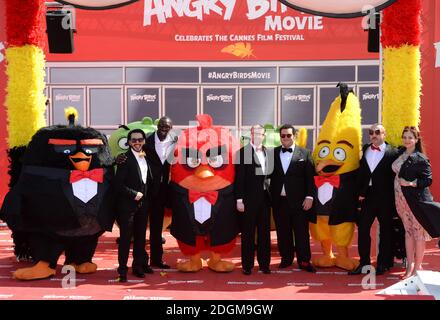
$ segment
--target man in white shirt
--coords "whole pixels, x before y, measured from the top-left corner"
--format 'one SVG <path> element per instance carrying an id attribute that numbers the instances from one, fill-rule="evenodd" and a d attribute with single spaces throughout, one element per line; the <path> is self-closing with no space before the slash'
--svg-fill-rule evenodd
<path id="1" fill-rule="evenodd" d="M 163 261 L 163 249 L 162 234 L 164 219 L 165 206 L 169 190 L 169 178 L 170 166 L 177 140 L 177 138 L 172 131 L 173 125 L 172 120 L 165 116 L 159 119 L 157 130 L 147 137 L 144 149 L 147 154 L 147 158 L 152 172 L 153 182 L 151 192 L 151 204 L 149 212 L 150 224 L 150 231 L 151 265 L 163 269 L 167 269 L 171 267 Z"/>
<path id="2" fill-rule="evenodd" d="M 363 146 L 363 156 L 360 161 L 358 180 L 360 211 L 358 219 L 358 247 L 360 258 L 360 264 L 358 268 L 348 274 L 361 274 L 364 266 L 370 265 L 370 249 L 371 245 L 370 230 L 373 223 L 376 218 L 378 219 L 380 228 L 379 251 L 377 259 L 376 275 L 382 274 L 390 269 L 393 265 L 394 258 L 393 245 L 396 241 L 393 237 L 393 219 L 397 216 L 395 206 L 393 180 L 394 182 L 394 175 L 391 166 L 398 155 L 397 150 L 385 142 L 386 133 L 384 127 L 379 124 L 375 124 L 370 127 L 369 132 L 370 143 Z"/>
<path id="3" fill-rule="evenodd" d="M 118 270 L 120 282 L 127 282 L 127 264 L 129 253 L 131 239 L 133 238 L 133 254 L 132 271 L 135 276 L 141 278 L 145 277 L 145 273 L 154 273 L 149 264 L 149 256 L 145 249 L 146 239 L 146 231 L 148 219 L 148 212 L 149 198 L 147 195 L 151 186 L 152 180 L 152 175 L 145 157 L 145 153 L 143 149 L 146 137 L 144 132 L 140 129 L 134 129 L 128 133 L 128 142 L 130 149 L 125 153 L 126 161 L 118 164 L 115 180 L 116 189 L 118 190 L 117 209 L 118 215 L 117 220 L 120 230 L 120 234 L 118 252 L 118 259 L 119 265 Z"/>
<path id="4" fill-rule="evenodd" d="M 237 204 L 237 210 L 242 213 L 241 218 L 241 248 L 242 270 L 244 275 L 250 275 L 254 266 L 255 246 L 255 235 L 257 231 L 257 259 L 261 272 L 265 274 L 270 274 L 270 202 L 267 187 L 267 171 L 266 148 L 262 145 L 265 135 L 265 128 L 259 125 L 256 125 L 251 128 L 251 142 L 237 152 L 236 161 L 235 192 Z"/>
<path id="5" fill-rule="evenodd" d="M 177 136 L 172 131 L 173 123 L 169 117 L 165 116 L 160 118 L 157 126 L 157 130 L 147 137 L 143 146 L 153 179 L 149 194 L 150 198 L 149 215 L 150 242 L 151 260 L 151 265 L 163 269 L 168 269 L 171 267 L 162 260 L 163 252 L 163 244 L 165 241 L 162 237 L 162 232 L 164 221 L 165 206 L 169 190 L 169 186 L 170 164 L 172 163 L 173 155 L 177 140 Z M 127 159 L 126 155 L 122 154 L 116 158 L 116 164 L 124 163 Z"/>
<path id="6" fill-rule="evenodd" d="M 281 262 L 278 268 L 285 268 L 291 266 L 296 252 L 299 268 L 309 272 L 316 272 L 310 261 L 311 257 L 308 222 L 313 220 L 313 214 L 310 210 L 316 197 L 316 189 L 314 181 L 315 172 L 311 154 L 309 150 L 295 145 L 295 141 L 296 129 L 291 125 L 283 125 L 280 129 L 280 136 L 282 145 L 273 150 L 273 172 L 270 176 L 270 192 L 274 217 L 277 233 L 277 243 L 281 258 Z"/>

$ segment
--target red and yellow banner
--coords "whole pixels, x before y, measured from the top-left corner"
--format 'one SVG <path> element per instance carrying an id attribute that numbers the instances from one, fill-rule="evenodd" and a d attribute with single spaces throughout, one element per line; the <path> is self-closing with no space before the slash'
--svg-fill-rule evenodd
<path id="1" fill-rule="evenodd" d="M 6 111 L 4 107 L 5 91 L 7 80 L 5 72 L 5 58 L 6 36 L 6 32 L 5 9 L 4 2 L 1 2 L 0 5 L 0 205 L 2 202 L 5 194 L 7 190 L 8 183 L 7 170 L 8 165 L 6 149 L 7 149 L 6 138 L 7 138 L 6 125 Z"/>
<path id="2" fill-rule="evenodd" d="M 420 70 L 421 54 L 420 48 L 421 38 L 421 20 L 422 0 L 399 0 L 384 11 L 383 20 L 381 27 L 382 32 L 383 60 L 383 122 L 387 130 L 388 143 L 389 142 L 397 146 L 401 144 L 401 137 L 402 131 L 405 126 L 418 126 L 420 122 L 421 68 Z"/>

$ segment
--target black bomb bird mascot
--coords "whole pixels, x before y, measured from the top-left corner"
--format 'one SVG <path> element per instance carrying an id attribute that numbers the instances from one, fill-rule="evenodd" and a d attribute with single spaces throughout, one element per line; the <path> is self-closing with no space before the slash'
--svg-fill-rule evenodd
<path id="1" fill-rule="evenodd" d="M 73 266 L 78 273 L 94 273 L 98 267 L 92 261 L 99 237 L 104 231 L 111 231 L 114 220 L 113 190 L 111 186 L 113 175 L 113 161 L 106 137 L 94 129 L 75 125 L 74 123 L 77 113 L 73 107 L 65 110 L 70 125 L 58 125 L 42 128 L 33 136 L 24 156 L 22 171 L 19 180 L 6 196 L 2 209 L 2 217 L 11 229 L 18 229 L 29 233 L 31 251 L 36 263 L 33 267 L 18 269 L 14 274 L 14 278 L 20 280 L 29 280 L 42 279 L 55 275 L 58 258 L 64 251 L 66 259 L 65 263 Z"/>

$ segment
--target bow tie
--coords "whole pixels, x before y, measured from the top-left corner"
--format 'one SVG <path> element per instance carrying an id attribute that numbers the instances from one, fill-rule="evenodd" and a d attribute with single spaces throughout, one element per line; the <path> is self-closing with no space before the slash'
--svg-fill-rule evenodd
<path id="1" fill-rule="evenodd" d="M 284 153 L 287 152 L 292 153 L 293 152 L 292 148 L 282 148 L 282 152 Z"/>
<path id="2" fill-rule="evenodd" d="M 200 192 L 190 190 L 189 193 L 189 200 L 191 204 L 193 203 L 202 197 L 203 197 L 209 202 L 213 205 L 216 203 L 218 196 L 218 191 Z"/>
<path id="3" fill-rule="evenodd" d="M 328 183 L 337 188 L 339 188 L 340 184 L 340 177 L 339 175 L 335 175 L 330 177 L 316 176 L 314 178 L 316 187 L 318 188 L 322 186 L 323 184 Z"/>
<path id="4" fill-rule="evenodd" d="M 144 158 L 146 155 L 147 154 L 143 151 L 140 151 L 138 154 L 138 155 L 140 158 Z"/>
<path id="5" fill-rule="evenodd" d="M 104 182 L 103 181 L 104 170 L 101 168 L 97 168 L 99 169 L 94 169 L 89 171 L 85 171 L 75 170 L 71 171 L 70 179 L 70 183 L 73 183 L 81 180 L 85 178 L 87 178 L 96 182 L 100 183 Z"/>
<path id="6" fill-rule="evenodd" d="M 381 151 L 380 147 L 376 147 L 373 143 L 371 146 L 371 150 L 375 151 L 379 151 L 380 152 Z"/>

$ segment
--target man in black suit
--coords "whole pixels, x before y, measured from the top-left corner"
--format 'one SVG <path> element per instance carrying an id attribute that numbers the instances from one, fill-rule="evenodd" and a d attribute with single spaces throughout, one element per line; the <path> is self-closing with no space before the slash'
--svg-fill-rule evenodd
<path id="1" fill-rule="evenodd" d="M 165 205 L 169 189 L 169 177 L 171 158 L 177 141 L 177 137 L 171 131 L 173 125 L 171 119 L 165 116 L 160 119 L 156 131 L 148 136 L 144 147 L 152 173 L 153 181 L 151 192 L 151 205 L 149 214 L 150 218 L 150 243 L 151 265 L 164 269 L 171 268 L 162 259 L 163 253 L 162 238 L 162 234 Z"/>
<path id="2" fill-rule="evenodd" d="M 369 128 L 370 143 L 363 146 L 363 157 L 361 158 L 358 179 L 358 187 L 360 206 L 360 211 L 358 221 L 358 247 L 360 258 L 360 264 L 358 268 L 348 274 L 361 274 L 364 266 L 370 265 L 370 248 L 371 244 L 370 229 L 376 217 L 379 221 L 380 227 L 379 252 L 377 260 L 376 274 L 380 275 L 387 271 L 393 266 L 394 260 L 392 249 L 392 234 L 393 216 L 396 216 L 394 193 L 394 175 L 391 166 L 398 156 L 397 150 L 385 142 L 385 138 L 386 134 L 385 129 L 382 125 L 376 124 Z"/>
<path id="3" fill-rule="evenodd" d="M 146 239 L 146 231 L 148 219 L 148 198 L 147 193 L 152 183 L 153 178 L 145 157 L 143 149 L 146 137 L 144 132 L 140 129 L 134 129 L 128 133 L 127 141 L 131 149 L 125 153 L 127 158 L 125 162 L 118 164 L 115 180 L 115 184 L 119 195 L 117 200 L 118 214 L 117 220 L 120 231 L 120 236 L 118 250 L 118 259 L 119 265 L 118 270 L 120 282 L 127 282 L 127 264 L 131 240 L 133 236 L 133 256 L 132 271 L 135 276 L 140 278 L 144 278 L 146 273 L 154 273 L 149 264 L 149 256 L 145 249 Z"/>
<path id="4" fill-rule="evenodd" d="M 257 229 L 257 258 L 260 269 L 264 274 L 270 274 L 270 204 L 268 190 L 267 172 L 268 168 L 266 158 L 266 152 L 265 148 L 262 144 L 265 136 L 265 128 L 259 125 L 256 125 L 251 128 L 251 142 L 237 152 L 236 161 L 235 193 L 237 201 L 237 211 L 242 212 L 241 245 L 241 251 L 242 267 L 244 275 L 250 275 L 254 265 L 255 243 L 255 234 Z"/>
<path id="5" fill-rule="evenodd" d="M 311 255 L 308 223 L 311 218 L 313 220 L 311 209 L 316 195 L 316 188 L 314 182 L 314 167 L 310 151 L 294 144 L 296 131 L 292 125 L 283 125 L 280 129 L 280 134 L 282 146 L 276 147 L 271 158 L 274 162 L 274 167 L 273 172 L 270 176 L 270 192 L 275 223 L 276 227 L 278 248 L 281 256 L 280 268 L 285 268 L 293 264 L 294 254 L 296 251 L 299 268 L 303 269 L 309 272 L 316 272 L 310 261 Z M 294 241 L 292 231 L 294 232 L 295 242 Z"/>
<path id="6" fill-rule="evenodd" d="M 174 149 L 178 138 L 171 131 L 173 126 L 172 121 L 169 117 L 165 117 L 160 118 L 157 126 L 157 130 L 147 137 L 143 149 L 147 155 L 147 159 L 153 178 L 153 183 L 149 191 L 150 201 L 149 211 L 150 225 L 150 243 L 151 265 L 164 269 L 171 268 L 162 260 L 163 252 L 163 243 L 165 242 L 162 237 L 162 231 L 163 227 L 165 206 L 169 190 L 169 175 Z M 124 163 L 127 158 L 124 154 L 119 154 L 115 163 Z"/>

